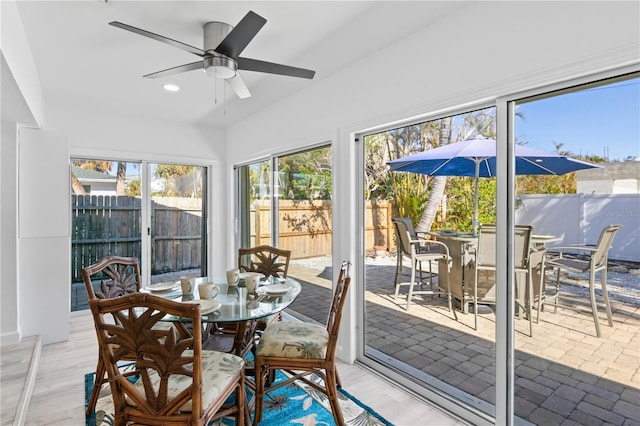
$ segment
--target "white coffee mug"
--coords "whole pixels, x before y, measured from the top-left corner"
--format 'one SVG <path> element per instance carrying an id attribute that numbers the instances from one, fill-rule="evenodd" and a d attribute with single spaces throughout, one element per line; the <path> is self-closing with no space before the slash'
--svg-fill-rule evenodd
<path id="1" fill-rule="evenodd" d="M 215 297 L 217 295 L 218 291 L 217 287 L 215 286 L 214 282 L 203 282 L 198 285 L 198 290 L 200 298 L 201 299 L 211 299 Z"/>
<path id="2" fill-rule="evenodd" d="M 230 287 L 238 285 L 238 284 L 240 277 L 240 273 L 238 269 L 230 269 L 226 271 L 226 277 L 228 286 Z"/>
<path id="3" fill-rule="evenodd" d="M 183 296 L 184 295 L 189 295 L 193 293 L 192 279 L 188 277 L 181 277 L 180 279 L 180 283 Z"/>
<path id="4" fill-rule="evenodd" d="M 254 275 L 249 275 L 245 277 L 245 283 L 247 290 L 248 293 L 255 293 L 256 289 L 258 286 L 260 278 L 260 275 L 256 274 Z"/>

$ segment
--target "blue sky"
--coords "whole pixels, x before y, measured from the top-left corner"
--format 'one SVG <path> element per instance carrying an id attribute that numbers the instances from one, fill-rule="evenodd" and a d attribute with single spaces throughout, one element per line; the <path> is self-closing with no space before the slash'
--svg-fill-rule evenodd
<path id="1" fill-rule="evenodd" d="M 597 155 L 601 157 L 607 156 L 611 160 L 622 160 L 630 156 L 640 158 L 640 78 L 608 85 L 521 104 L 517 110 L 524 114 L 524 119 L 516 118 L 516 136 L 519 141 L 526 141 L 529 147 L 555 152 L 555 143 L 565 143 L 560 149 L 578 155 Z"/>

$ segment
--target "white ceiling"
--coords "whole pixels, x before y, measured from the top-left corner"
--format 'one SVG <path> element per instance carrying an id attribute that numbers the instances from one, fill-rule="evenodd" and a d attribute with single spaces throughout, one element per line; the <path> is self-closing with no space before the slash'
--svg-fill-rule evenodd
<path id="1" fill-rule="evenodd" d="M 84 0 L 80 1 L 19 1 L 18 6 L 43 89 L 44 102 L 61 102 L 85 110 L 227 127 L 295 92 L 304 89 L 376 51 L 400 40 L 469 3 L 452 1 L 352 1 L 252 1 L 121 1 Z M 114 20 L 202 48 L 202 26 L 208 21 L 220 21 L 235 25 L 251 9 L 268 21 L 243 52 L 241 56 L 316 70 L 315 80 L 241 71 L 242 76 L 253 97 L 241 100 L 227 87 L 220 83 L 216 86 L 218 103 L 214 104 L 214 80 L 199 70 L 159 79 L 144 79 L 142 75 L 199 60 L 196 56 L 166 44 L 107 25 Z M 167 92 L 161 88 L 166 83 L 174 83 L 182 88 L 178 93 Z"/>

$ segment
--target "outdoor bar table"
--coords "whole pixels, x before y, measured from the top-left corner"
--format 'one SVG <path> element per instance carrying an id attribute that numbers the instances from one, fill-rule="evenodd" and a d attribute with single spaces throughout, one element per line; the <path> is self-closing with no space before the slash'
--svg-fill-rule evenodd
<path id="1" fill-rule="evenodd" d="M 243 284 L 231 287 L 227 286 L 226 277 L 200 277 L 193 279 L 193 293 L 189 295 L 182 295 L 179 281 L 168 291 L 151 291 L 147 287 L 140 290 L 175 301 L 192 303 L 199 300 L 198 284 L 206 282 L 214 282 L 219 292 L 212 300 L 215 305 L 211 310 L 203 309 L 202 322 L 205 326 L 203 332 L 203 347 L 215 342 L 216 336 L 221 334 L 220 327 L 224 329 L 225 324 L 235 327 L 234 354 L 243 357 L 251 350 L 257 320 L 280 312 L 294 302 L 301 290 L 300 283 L 291 277 L 278 282 L 280 291 L 273 293 L 268 290 L 272 279 L 267 277 L 265 284 L 257 288 L 255 294 L 249 294 Z M 186 319 L 172 316 L 166 316 L 163 320 L 184 325 L 178 328 L 187 333 L 185 325 L 190 322 Z"/>
<path id="2" fill-rule="evenodd" d="M 428 234 L 434 236 L 448 247 L 452 263 L 448 274 L 443 270 L 446 266 L 439 262 L 438 274 L 444 288 L 450 285 L 454 306 L 460 308 L 465 314 L 469 312 L 469 305 L 472 301 L 471 296 L 473 292 L 474 278 L 474 261 L 475 257 L 473 251 L 477 244 L 477 237 L 471 232 L 445 231 L 428 232 Z M 531 238 L 532 258 L 534 273 L 534 282 L 542 278 L 539 274 L 544 271 L 538 271 L 536 267 L 542 260 L 546 244 L 561 241 L 562 238 L 550 235 L 540 235 L 532 234 Z"/>
<path id="3" fill-rule="evenodd" d="M 450 288 L 453 299 L 454 307 L 460 308 L 465 314 L 468 313 L 468 306 L 471 301 L 470 296 L 472 293 L 474 276 L 473 261 L 474 257 L 472 250 L 477 244 L 477 239 L 472 232 L 440 231 L 435 232 L 429 232 L 429 235 L 435 236 L 437 240 L 442 242 L 447 246 L 452 262 L 450 266 L 449 274 L 444 268 L 448 267 L 442 262 L 438 262 L 438 277 L 444 288 Z"/>

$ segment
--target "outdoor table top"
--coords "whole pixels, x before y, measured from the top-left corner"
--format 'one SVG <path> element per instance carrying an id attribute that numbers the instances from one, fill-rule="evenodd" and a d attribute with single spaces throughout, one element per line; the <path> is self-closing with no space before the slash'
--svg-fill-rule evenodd
<path id="1" fill-rule="evenodd" d="M 472 232 L 463 232 L 443 230 L 444 231 L 434 231 L 428 232 L 428 235 L 434 236 L 438 238 L 445 238 L 462 241 L 468 242 L 472 242 L 477 240 L 477 236 L 474 236 Z M 562 241 L 562 237 L 551 235 L 531 234 L 531 243 L 536 245 L 557 242 Z"/>
<path id="2" fill-rule="evenodd" d="M 212 300 L 216 307 L 211 313 L 206 311 L 202 316 L 202 323 L 225 323 L 255 320 L 275 314 L 283 310 L 296 300 L 301 291 L 300 283 L 291 277 L 283 280 L 267 278 L 263 284 L 259 286 L 254 294 L 250 294 L 242 282 L 238 285 L 229 287 L 226 282 L 226 277 L 200 277 L 194 279 L 194 289 L 193 294 L 187 295 L 182 294 L 179 281 L 168 291 L 151 291 L 145 287 L 141 291 L 149 293 L 179 302 L 190 302 L 199 299 L 198 284 L 206 282 L 214 282 L 219 292 Z M 172 316 L 167 316 L 162 320 L 174 322 L 188 322 L 188 319 Z M 284 286 L 282 292 L 273 293 L 269 291 L 269 284 Z"/>

